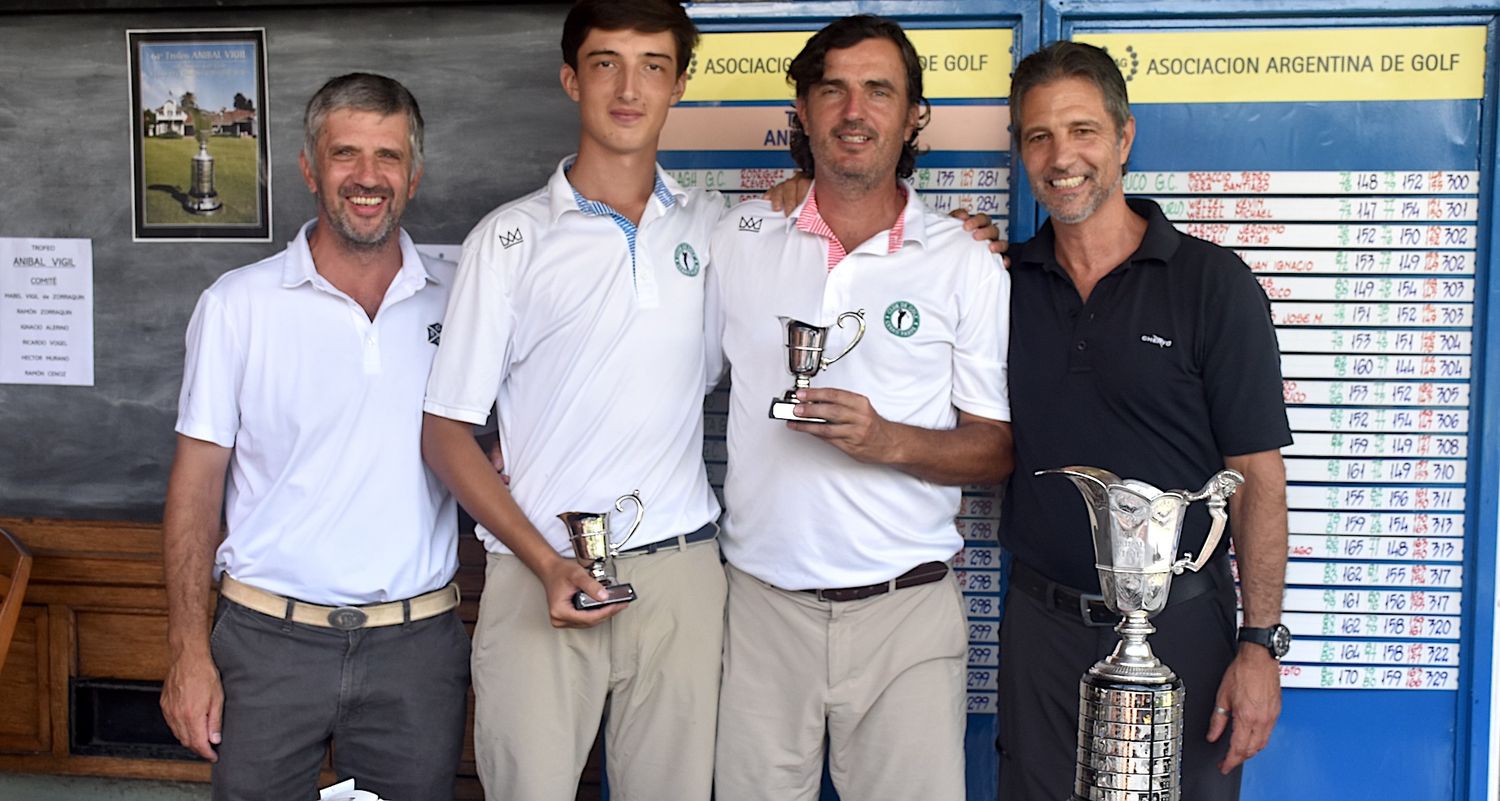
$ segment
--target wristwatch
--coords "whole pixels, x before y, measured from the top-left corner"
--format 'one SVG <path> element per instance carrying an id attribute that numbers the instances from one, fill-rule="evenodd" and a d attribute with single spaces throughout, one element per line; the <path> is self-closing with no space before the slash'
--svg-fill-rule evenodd
<path id="1" fill-rule="evenodd" d="M 1284 625 L 1279 623 L 1268 628 L 1240 627 L 1237 641 L 1257 644 L 1265 647 L 1278 662 L 1288 653 L 1292 640 L 1291 631 Z"/>

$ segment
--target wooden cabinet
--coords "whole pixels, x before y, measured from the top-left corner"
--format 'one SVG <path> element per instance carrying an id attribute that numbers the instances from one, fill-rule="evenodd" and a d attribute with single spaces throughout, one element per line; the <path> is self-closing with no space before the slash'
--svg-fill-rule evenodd
<path id="1" fill-rule="evenodd" d="M 166 602 L 160 525 L 0 517 L 0 527 L 8 528 L 26 543 L 35 556 L 30 584 L 11 651 L 0 673 L 0 771 L 208 781 L 208 764 L 193 758 L 149 758 L 136 755 L 100 755 L 97 748 L 79 748 L 74 738 L 75 689 L 99 686 L 153 693 L 168 669 Z M 479 543 L 466 535 L 460 548 L 461 614 L 472 631 L 484 578 L 484 553 Z M 482 798 L 473 758 L 471 696 L 470 733 L 459 770 L 459 799 Z M 579 799 L 598 798 L 598 763 L 592 759 Z"/>
<path id="2" fill-rule="evenodd" d="M 109 679 L 160 682 L 166 671 L 166 605 L 161 556 L 161 531 L 158 525 L 0 517 L 0 525 L 10 530 L 31 548 L 35 560 L 18 631 L 0 677 L 0 771 L 113 776 L 198 781 L 208 780 L 207 763 L 178 759 L 146 759 L 76 753 L 71 738 L 74 682 Z"/>
<path id="3" fill-rule="evenodd" d="M 0 724 L 0 753 L 40 754 L 50 750 L 52 733 L 51 729 L 49 627 L 47 607 L 28 605 L 22 610 L 8 655 L 0 674 Z"/>

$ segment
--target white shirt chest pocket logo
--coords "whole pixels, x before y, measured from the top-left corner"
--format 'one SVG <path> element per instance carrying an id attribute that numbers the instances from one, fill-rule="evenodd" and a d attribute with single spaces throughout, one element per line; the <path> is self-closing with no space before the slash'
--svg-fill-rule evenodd
<path id="1" fill-rule="evenodd" d="M 693 247 L 688 242 L 682 242 L 675 248 L 673 260 L 678 271 L 686 277 L 695 277 L 699 274 L 701 267 L 700 260 Z"/>
<path id="2" fill-rule="evenodd" d="M 921 318 L 920 313 L 916 306 L 906 300 L 899 300 L 890 304 L 885 311 L 883 319 L 885 327 L 889 333 L 902 338 L 908 338 L 915 334 L 920 326 Z"/>

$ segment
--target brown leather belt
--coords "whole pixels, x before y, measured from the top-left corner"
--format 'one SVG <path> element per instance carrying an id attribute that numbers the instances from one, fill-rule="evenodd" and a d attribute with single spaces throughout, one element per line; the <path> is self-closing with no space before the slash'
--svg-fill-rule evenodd
<path id="1" fill-rule="evenodd" d="M 254 611 L 273 617 L 303 624 L 349 631 L 364 628 L 391 626 L 433 617 L 449 611 L 460 603 L 460 590 L 455 582 L 440 589 L 405 600 L 359 606 L 325 606 L 308 603 L 274 594 L 236 580 L 226 574 L 221 577 L 220 593 L 222 597 Z"/>
<path id="2" fill-rule="evenodd" d="M 948 567 L 945 563 L 935 561 L 924 563 L 889 581 L 864 586 L 834 589 L 817 589 L 803 591 L 815 595 L 821 601 L 840 602 L 860 600 L 896 590 L 935 582 L 947 575 Z"/>

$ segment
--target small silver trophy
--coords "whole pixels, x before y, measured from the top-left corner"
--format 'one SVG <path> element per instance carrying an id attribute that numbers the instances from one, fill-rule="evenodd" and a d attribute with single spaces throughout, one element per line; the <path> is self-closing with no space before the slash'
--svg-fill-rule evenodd
<path id="1" fill-rule="evenodd" d="M 848 354 L 862 338 L 865 332 L 864 314 L 862 310 L 841 313 L 835 322 L 842 329 L 845 318 L 854 318 L 858 323 L 858 328 L 853 338 L 841 353 L 831 359 L 822 358 L 830 327 L 813 325 L 788 317 L 778 317 L 783 323 L 789 371 L 794 375 L 794 387 L 786 392 L 782 398 L 772 399 L 768 416 L 773 419 L 802 422 L 823 423 L 825 419 L 814 417 L 798 417 L 793 410 L 802 402 L 795 396 L 798 390 L 810 387 L 812 377 Z"/>
<path id="2" fill-rule="evenodd" d="M 1186 690 L 1177 675 L 1154 656 L 1146 638 L 1156 631 L 1148 619 L 1166 606 L 1172 575 L 1200 570 L 1214 554 L 1227 521 L 1227 500 L 1245 480 L 1240 473 L 1228 469 L 1217 472 L 1199 492 L 1167 491 L 1093 467 L 1073 466 L 1037 472 L 1069 477 L 1088 502 L 1101 594 L 1108 607 L 1123 618 L 1115 629 L 1122 639 L 1112 654 L 1091 667 L 1080 683 L 1079 737 L 1073 801 L 1178 801 L 1180 797 L 1183 704 Z M 1183 519 L 1189 504 L 1206 499 L 1213 522 L 1198 558 L 1176 558 Z"/>
<path id="3" fill-rule="evenodd" d="M 567 529 L 576 560 L 590 571 L 591 576 L 605 588 L 608 596 L 604 601 L 580 591 L 573 598 L 574 607 L 581 610 L 635 600 L 637 595 L 631 584 L 619 582 L 612 576 L 613 558 L 618 556 L 621 548 L 637 531 L 644 517 L 644 505 L 637 490 L 616 499 L 614 506 L 617 511 L 624 512 L 622 504 L 627 500 L 633 500 L 637 507 L 636 517 L 625 537 L 617 543 L 610 541 L 609 513 L 567 512 L 558 515 Z"/>

